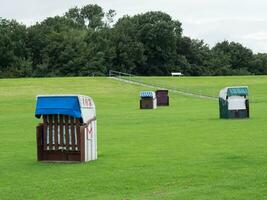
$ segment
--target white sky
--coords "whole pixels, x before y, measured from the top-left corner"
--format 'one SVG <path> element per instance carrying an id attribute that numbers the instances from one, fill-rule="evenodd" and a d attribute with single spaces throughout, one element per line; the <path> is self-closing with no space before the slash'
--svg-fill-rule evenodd
<path id="1" fill-rule="evenodd" d="M 36 21 L 40 21 L 49 16 L 61 15 L 70 8 L 76 6 L 82 6 L 88 4 L 98 4 L 106 10 L 113 9 L 117 11 L 117 16 L 120 17 L 127 14 L 132 15 L 152 10 L 156 11 L 160 10 L 169 14 L 174 18 L 183 23 L 184 35 L 203 40 L 212 46 L 216 43 L 225 39 L 238 42 L 252 49 L 255 53 L 260 52 L 267 52 L 267 0 L 75 0 L 0 0 L 0 17 L 14 19 L 27 25 L 33 25 Z"/>

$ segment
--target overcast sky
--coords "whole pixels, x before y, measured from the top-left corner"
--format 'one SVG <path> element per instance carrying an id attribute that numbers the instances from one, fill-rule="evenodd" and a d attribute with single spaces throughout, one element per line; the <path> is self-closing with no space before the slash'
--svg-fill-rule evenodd
<path id="1" fill-rule="evenodd" d="M 255 53 L 260 52 L 267 52 L 267 0 L 75 0 L 0 0 L 0 17 L 14 19 L 27 25 L 32 25 L 36 22 L 44 19 L 49 16 L 61 15 L 70 8 L 76 6 L 80 7 L 87 4 L 98 4 L 106 10 L 113 9 L 117 11 L 117 16 L 120 17 L 127 14 L 132 15 L 148 11 L 162 11 L 166 12 L 176 19 L 183 23 L 184 35 L 199 39 L 202 39 L 212 47 L 215 43 L 226 39 L 227 40 L 239 42 L 252 49 Z"/>

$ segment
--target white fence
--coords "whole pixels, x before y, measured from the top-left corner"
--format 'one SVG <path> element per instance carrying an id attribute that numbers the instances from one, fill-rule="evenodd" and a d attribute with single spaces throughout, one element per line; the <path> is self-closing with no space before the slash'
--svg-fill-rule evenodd
<path id="1" fill-rule="evenodd" d="M 145 87 L 157 89 L 165 89 L 170 91 L 171 92 L 177 93 L 188 96 L 192 96 L 200 98 L 211 99 L 216 100 L 218 99 L 217 90 L 215 95 L 208 95 L 203 93 L 201 90 L 195 91 L 193 91 L 187 88 L 169 87 L 164 85 L 160 85 L 156 84 L 148 83 L 144 80 L 143 81 L 141 76 L 137 76 L 127 73 L 116 71 L 110 70 L 109 73 L 109 77 L 113 78 L 113 79 L 122 81 L 126 83 L 138 85 Z"/>

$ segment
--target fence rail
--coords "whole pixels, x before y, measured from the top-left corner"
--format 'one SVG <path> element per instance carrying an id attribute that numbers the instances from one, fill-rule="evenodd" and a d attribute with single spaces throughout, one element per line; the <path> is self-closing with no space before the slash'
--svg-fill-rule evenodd
<path id="1" fill-rule="evenodd" d="M 130 74 L 127 73 L 110 70 L 109 77 L 114 79 L 117 80 L 122 81 L 126 83 L 144 86 L 145 87 L 157 89 L 165 89 L 170 91 L 171 92 L 177 93 L 188 96 L 193 96 L 195 97 L 208 99 L 217 100 L 217 96 L 215 96 L 204 94 L 203 93 L 201 90 L 198 92 L 194 92 L 187 89 L 175 88 L 170 87 L 162 85 L 148 83 L 143 80 L 140 80 L 140 77 Z"/>
<path id="2" fill-rule="evenodd" d="M 109 77 L 115 77 L 113 76 L 118 77 L 126 76 L 130 77 L 134 77 L 134 75 L 128 73 L 116 71 L 114 70 L 109 70 Z"/>

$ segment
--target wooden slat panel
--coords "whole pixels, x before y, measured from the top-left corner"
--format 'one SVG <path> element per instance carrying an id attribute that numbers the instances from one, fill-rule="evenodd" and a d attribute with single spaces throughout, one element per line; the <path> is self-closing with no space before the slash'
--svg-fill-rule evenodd
<path id="1" fill-rule="evenodd" d="M 59 146 L 62 147 L 64 146 L 63 140 L 64 142 L 63 137 L 63 115 L 60 115 L 59 123 L 60 125 L 60 141 Z"/>
<path id="2" fill-rule="evenodd" d="M 47 123 L 47 115 L 43 115 L 43 122 L 46 123 Z"/>
<path id="3" fill-rule="evenodd" d="M 65 122 L 67 122 L 65 125 L 65 132 L 66 146 L 66 150 L 69 150 L 69 145 L 70 147 L 69 142 L 69 127 L 68 123 L 69 117 L 68 116 L 64 116 L 65 118 Z"/>
<path id="4" fill-rule="evenodd" d="M 47 150 L 47 128 L 48 130 L 47 124 L 44 124 L 43 129 L 43 137 L 44 135 L 43 148 L 45 150 Z"/>
<path id="5" fill-rule="evenodd" d="M 53 120 L 52 115 L 50 115 L 48 116 L 48 120 L 49 126 L 48 124 L 49 130 L 49 143 L 48 147 L 49 145 L 49 150 L 52 150 L 53 143 L 52 145 L 53 139 L 53 130 L 52 123 L 51 123 Z"/>
<path id="6" fill-rule="evenodd" d="M 54 124 L 55 132 L 54 137 L 55 141 L 54 139 L 55 143 L 55 150 L 58 150 L 58 115 L 55 115 L 54 118 L 55 126 Z"/>
<path id="7" fill-rule="evenodd" d="M 82 140 L 80 129 L 81 124 L 79 119 L 64 115 L 47 115 L 42 117 L 45 123 L 44 122 L 43 131 L 43 140 L 44 138 L 43 145 L 43 149 L 47 151 L 47 150 L 52 151 L 56 150 L 78 151 L 82 150 L 81 149 L 81 138 Z"/>
<path id="8" fill-rule="evenodd" d="M 76 136 L 75 131 L 75 126 L 74 119 L 75 118 L 71 117 L 71 137 L 72 143 L 71 141 L 72 145 L 72 151 L 75 151 L 75 136 L 76 138 L 75 134 Z"/>
<path id="9" fill-rule="evenodd" d="M 80 129 L 80 124 L 79 119 L 76 119 L 76 139 L 77 145 L 76 143 L 77 149 L 77 151 L 80 151 L 80 134 L 81 136 Z"/>

